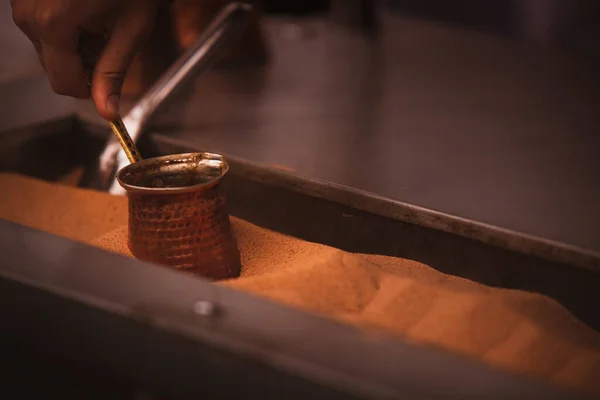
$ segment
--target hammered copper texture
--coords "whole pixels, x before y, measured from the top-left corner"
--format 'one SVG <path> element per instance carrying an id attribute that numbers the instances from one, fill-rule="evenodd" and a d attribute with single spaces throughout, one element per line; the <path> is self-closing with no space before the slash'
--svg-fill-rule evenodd
<path id="1" fill-rule="evenodd" d="M 231 228 L 224 195 L 221 190 L 220 184 L 229 167 L 227 163 L 221 155 L 210 153 L 187 153 L 142 160 L 121 169 L 117 175 L 118 182 L 127 190 L 129 208 L 128 245 L 133 255 L 139 259 L 176 268 L 185 272 L 215 280 L 239 277 L 241 270 L 240 254 Z"/>
<path id="2" fill-rule="evenodd" d="M 129 193 L 129 248 L 137 258 L 178 268 L 211 279 L 225 279 L 239 276 L 241 268 L 239 253 L 231 228 L 228 214 L 225 207 L 225 198 L 221 192 L 220 185 L 185 193 L 159 194 Z"/>

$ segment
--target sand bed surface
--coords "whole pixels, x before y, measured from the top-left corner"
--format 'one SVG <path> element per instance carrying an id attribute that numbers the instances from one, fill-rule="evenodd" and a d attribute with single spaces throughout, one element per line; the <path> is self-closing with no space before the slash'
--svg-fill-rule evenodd
<path id="1" fill-rule="evenodd" d="M 488 364 L 552 381 L 565 386 L 600 394 L 600 335 L 579 321 L 557 302 L 539 294 L 488 287 L 462 278 L 446 275 L 415 261 L 383 256 L 354 254 L 280 234 L 235 218 L 231 218 L 242 256 L 243 269 L 241 278 L 218 283 L 296 307 L 363 327 L 383 330 L 407 340 L 439 346 L 484 361 Z M 7 189 L 0 195 L 0 217 L 132 257 L 126 245 L 127 200 L 121 197 L 54 184 L 10 174 L 0 174 L 0 184 Z"/>

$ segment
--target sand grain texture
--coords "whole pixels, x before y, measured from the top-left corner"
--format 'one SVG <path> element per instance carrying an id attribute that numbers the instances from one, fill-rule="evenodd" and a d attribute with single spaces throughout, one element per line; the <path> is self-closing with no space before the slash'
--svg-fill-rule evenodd
<path id="1" fill-rule="evenodd" d="M 446 275 L 417 262 L 385 256 L 352 254 L 319 244 L 311 243 L 261 228 L 236 218 L 231 219 L 238 240 L 243 264 L 242 277 L 219 284 L 258 295 L 315 313 L 370 329 L 382 330 L 413 342 L 439 346 L 483 361 L 491 365 L 530 375 L 589 392 L 600 394 L 600 335 L 579 321 L 556 301 L 538 294 L 488 287 L 457 277 Z M 132 257 L 126 245 L 127 202 L 124 198 L 42 182 L 13 175 L 0 174 L 0 181 L 7 189 L 0 197 L 0 217 L 91 244 L 103 249 Z"/>

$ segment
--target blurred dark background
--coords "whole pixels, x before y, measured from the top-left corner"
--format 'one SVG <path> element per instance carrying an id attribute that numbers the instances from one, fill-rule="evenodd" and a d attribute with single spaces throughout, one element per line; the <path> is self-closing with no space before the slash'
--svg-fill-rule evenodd
<path id="1" fill-rule="evenodd" d="M 267 14 L 302 16 L 311 16 L 330 13 L 333 7 L 362 9 L 365 14 L 376 13 L 382 10 L 401 13 L 408 16 L 490 33 L 521 40 L 535 42 L 541 45 L 563 49 L 600 60 L 600 1 L 592 0 L 405 0 L 262 0 L 263 8 Z"/>

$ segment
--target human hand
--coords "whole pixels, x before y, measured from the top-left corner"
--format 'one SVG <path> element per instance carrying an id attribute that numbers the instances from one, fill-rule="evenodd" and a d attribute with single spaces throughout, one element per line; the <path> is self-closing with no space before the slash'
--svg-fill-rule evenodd
<path id="1" fill-rule="evenodd" d="M 11 0 L 14 21 L 33 43 L 53 89 L 58 94 L 81 98 L 87 98 L 91 96 L 100 115 L 110 121 L 117 119 L 121 90 L 127 70 L 138 49 L 151 32 L 160 0 Z M 88 84 L 80 52 L 80 38 L 83 33 L 107 36 L 107 42 L 100 51 L 91 80 L 91 90 Z"/>

